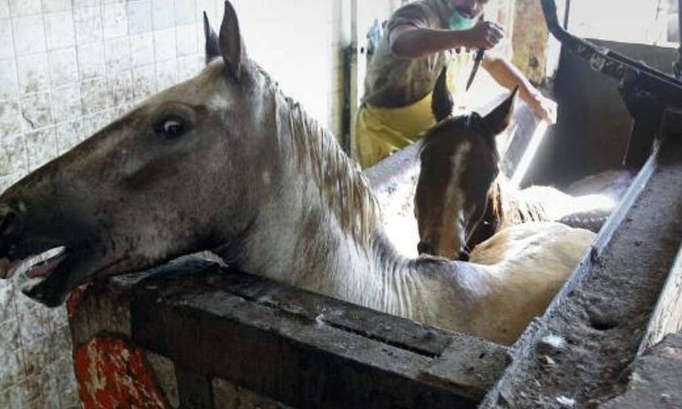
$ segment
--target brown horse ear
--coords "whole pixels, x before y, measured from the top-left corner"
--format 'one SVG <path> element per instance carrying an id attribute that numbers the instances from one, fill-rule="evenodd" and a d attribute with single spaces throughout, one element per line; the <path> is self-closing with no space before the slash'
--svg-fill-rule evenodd
<path id="1" fill-rule="evenodd" d="M 207 64 L 214 59 L 221 56 L 220 50 L 218 42 L 218 37 L 216 33 L 210 24 L 207 15 L 204 10 L 203 16 L 204 28 L 205 40 L 206 64 Z"/>
<path id="2" fill-rule="evenodd" d="M 505 130 L 510 123 L 514 109 L 514 105 L 518 89 L 518 85 L 500 104 L 484 117 L 484 121 L 489 132 L 496 135 Z"/>
<path id="3" fill-rule="evenodd" d="M 443 67 L 434 87 L 431 104 L 432 113 L 437 123 L 451 116 L 454 105 L 454 102 L 450 91 L 447 86 L 447 65 Z"/>
<path id="4" fill-rule="evenodd" d="M 219 39 L 219 47 L 223 57 L 228 74 L 238 81 L 240 76 L 242 63 L 244 55 L 244 48 L 241 35 L 237 16 L 235 10 L 229 1 L 225 1 L 225 6 L 224 15 L 220 30 Z"/>

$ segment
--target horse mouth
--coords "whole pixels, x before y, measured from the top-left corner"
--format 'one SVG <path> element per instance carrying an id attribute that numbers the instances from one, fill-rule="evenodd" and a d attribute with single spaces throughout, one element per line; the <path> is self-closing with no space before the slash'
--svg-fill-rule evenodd
<path id="1" fill-rule="evenodd" d="M 48 277 L 67 256 L 66 247 L 60 246 L 23 259 L 19 259 L 12 261 L 5 259 L 0 260 L 0 277 L 6 278 L 10 278 L 19 272 L 26 280 L 34 282 L 39 281 L 41 282 Z"/>

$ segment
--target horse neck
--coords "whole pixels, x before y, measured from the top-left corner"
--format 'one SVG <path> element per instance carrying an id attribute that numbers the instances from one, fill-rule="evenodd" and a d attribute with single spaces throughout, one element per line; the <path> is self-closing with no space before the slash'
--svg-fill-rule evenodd
<path id="1" fill-rule="evenodd" d="M 380 220 L 379 209 L 371 189 L 355 165 L 345 156 L 332 136 L 307 117 L 300 108 L 288 101 L 280 101 L 277 111 L 278 139 L 275 149 L 279 149 L 279 170 L 270 194 L 260 205 L 258 215 L 243 241 L 238 259 L 234 261 L 246 271 L 309 290 L 393 314 L 416 319 L 429 319 L 413 306 L 422 304 L 427 286 L 423 284 L 422 265 L 402 257 L 386 238 Z"/>

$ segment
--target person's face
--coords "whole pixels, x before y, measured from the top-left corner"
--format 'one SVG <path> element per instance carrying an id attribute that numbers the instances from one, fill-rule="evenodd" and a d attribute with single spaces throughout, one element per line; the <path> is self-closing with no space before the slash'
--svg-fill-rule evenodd
<path id="1" fill-rule="evenodd" d="M 484 6 L 488 3 L 488 0 L 450 0 L 451 5 L 457 8 L 460 13 L 470 18 L 474 18 L 480 15 L 483 11 Z"/>

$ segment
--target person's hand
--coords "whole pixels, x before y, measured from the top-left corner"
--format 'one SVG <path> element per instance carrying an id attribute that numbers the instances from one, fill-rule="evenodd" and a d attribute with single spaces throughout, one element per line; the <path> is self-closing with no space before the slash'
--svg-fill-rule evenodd
<path id="1" fill-rule="evenodd" d="M 494 22 L 479 20 L 474 27 L 466 31 L 467 36 L 466 47 L 470 49 L 484 49 L 486 50 L 492 48 L 499 43 L 504 36 L 504 31 L 502 27 Z"/>
<path id="2" fill-rule="evenodd" d="M 533 96 L 529 102 L 529 105 L 534 115 L 539 119 L 547 121 L 551 125 L 556 123 L 557 117 L 557 103 L 550 99 L 545 97 L 538 93 L 534 96 Z"/>

